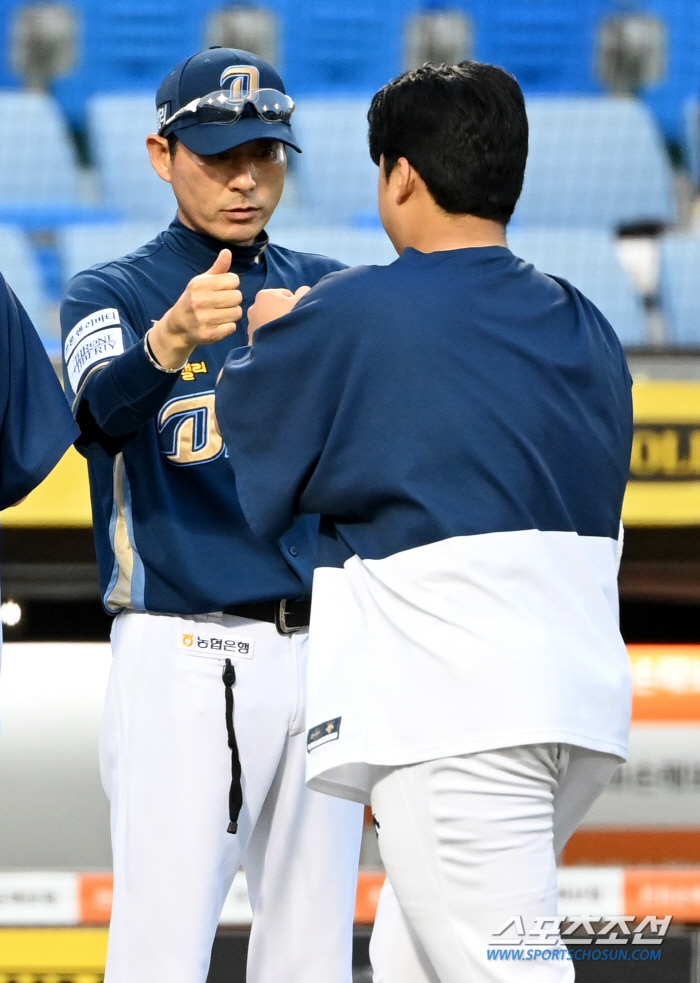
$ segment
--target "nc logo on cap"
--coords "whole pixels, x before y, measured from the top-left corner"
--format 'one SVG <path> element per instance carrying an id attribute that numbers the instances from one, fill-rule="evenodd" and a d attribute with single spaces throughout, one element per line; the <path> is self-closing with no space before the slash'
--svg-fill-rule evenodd
<path id="1" fill-rule="evenodd" d="M 259 88 L 259 72 L 258 67 L 242 65 L 235 65 L 225 69 L 221 77 L 220 84 L 222 88 L 230 81 L 230 95 L 232 99 L 242 99 L 247 97 L 252 92 Z"/>

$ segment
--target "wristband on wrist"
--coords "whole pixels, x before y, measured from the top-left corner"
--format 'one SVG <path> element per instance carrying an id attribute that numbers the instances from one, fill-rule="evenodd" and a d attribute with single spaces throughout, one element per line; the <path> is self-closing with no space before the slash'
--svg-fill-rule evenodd
<path id="1" fill-rule="evenodd" d="M 187 361 L 181 366 L 177 368 L 166 368 L 158 361 L 150 345 L 149 336 L 151 329 L 149 329 L 144 336 L 144 349 L 147 356 L 152 365 L 161 372 L 168 374 L 175 374 L 181 372 L 187 364 Z"/>

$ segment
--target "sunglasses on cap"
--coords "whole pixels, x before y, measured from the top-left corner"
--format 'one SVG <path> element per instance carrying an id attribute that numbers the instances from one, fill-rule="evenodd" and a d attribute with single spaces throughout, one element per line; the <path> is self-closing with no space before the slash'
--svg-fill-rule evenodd
<path id="1" fill-rule="evenodd" d="M 230 90 L 219 90 L 193 100 L 178 110 L 162 123 L 158 131 L 160 135 L 176 121 L 185 118 L 189 113 L 195 116 L 191 123 L 235 123 L 242 117 L 247 106 L 251 107 L 254 112 L 262 121 L 270 123 L 289 122 L 296 106 L 291 97 L 275 89 L 258 89 L 243 97 L 232 97 Z"/>

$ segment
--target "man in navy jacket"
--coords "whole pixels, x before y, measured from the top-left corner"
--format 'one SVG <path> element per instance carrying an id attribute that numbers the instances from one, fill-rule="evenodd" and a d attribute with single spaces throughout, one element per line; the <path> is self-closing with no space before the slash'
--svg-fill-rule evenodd
<path id="1" fill-rule="evenodd" d="M 540 273 L 509 251 L 504 233 L 522 187 L 527 150 L 527 122 L 523 98 L 515 78 L 492 66 L 466 62 L 460 66 L 424 67 L 394 80 L 374 97 L 369 114 L 369 151 L 380 166 L 378 210 L 400 258 L 387 267 L 363 267 L 331 274 L 301 299 L 276 291 L 261 293 L 249 315 L 251 328 L 261 327 L 251 347 L 230 353 L 217 393 L 217 410 L 244 512 L 254 532 L 274 540 L 302 514 L 321 514 L 311 633 L 307 775 L 311 787 L 371 804 L 387 876 L 371 949 L 376 981 L 383 983 L 573 980 L 573 968 L 559 939 L 555 857 L 626 753 L 631 703 L 630 667 L 618 626 L 617 573 L 619 527 L 632 438 L 631 381 L 619 339 L 601 313 L 568 282 Z M 547 960 L 498 960 L 506 941 L 547 946 Z"/>
<path id="2" fill-rule="evenodd" d="M 304 785 L 305 739 L 304 685 L 311 574 L 318 519 L 304 518 L 278 542 L 263 542 L 252 533 L 241 512 L 235 483 L 214 418 L 214 383 L 230 348 L 247 344 L 247 310 L 261 287 L 296 290 L 343 266 L 333 260 L 276 247 L 263 231 L 283 191 L 287 148 L 299 149 L 290 121 L 294 106 L 274 68 L 248 52 L 216 47 L 192 56 L 167 75 L 156 96 L 158 131 L 147 138 L 152 165 L 172 185 L 179 210 L 170 227 L 135 253 L 80 273 L 70 282 L 62 311 L 65 374 L 81 430 L 79 447 L 88 459 L 98 560 L 105 608 L 116 615 L 112 636 L 114 657 L 101 740 L 102 777 L 111 802 L 115 890 L 105 983 L 204 983 L 221 908 L 239 865 L 244 867 L 254 915 L 247 965 L 250 983 L 350 983 L 352 928 L 362 808 L 311 792 Z"/>

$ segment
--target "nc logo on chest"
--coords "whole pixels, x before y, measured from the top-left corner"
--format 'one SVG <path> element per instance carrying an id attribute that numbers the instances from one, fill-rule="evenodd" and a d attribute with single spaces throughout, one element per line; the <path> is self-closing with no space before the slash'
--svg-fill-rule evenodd
<path id="1" fill-rule="evenodd" d="M 171 463 L 180 466 L 196 465 L 212 461 L 221 455 L 225 450 L 223 440 L 216 430 L 214 413 L 215 397 L 214 391 L 210 391 L 172 399 L 165 404 L 160 411 L 157 420 L 157 428 L 161 451 Z"/>

